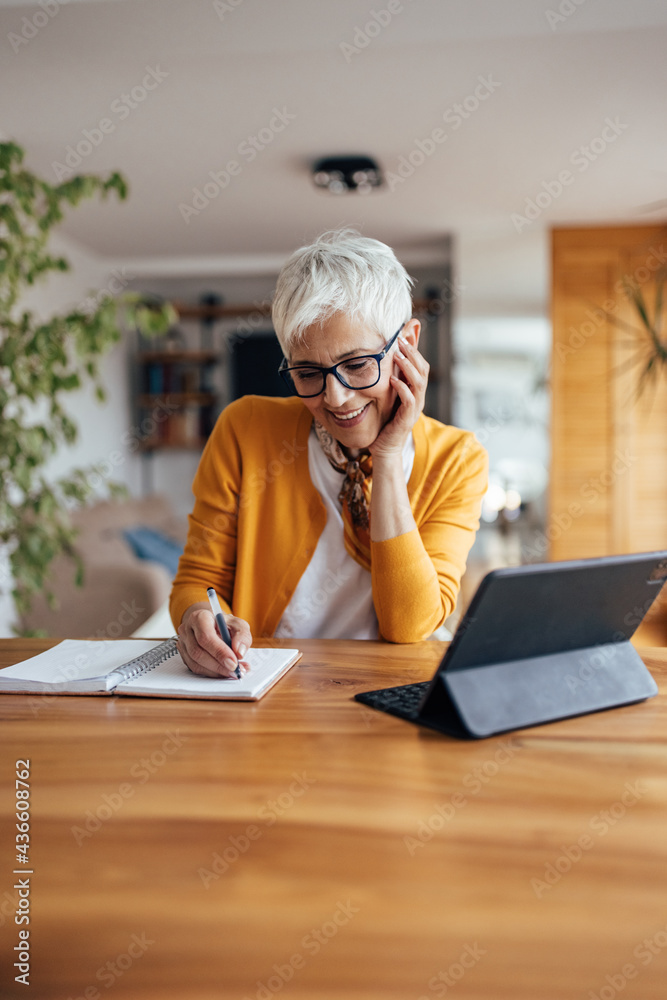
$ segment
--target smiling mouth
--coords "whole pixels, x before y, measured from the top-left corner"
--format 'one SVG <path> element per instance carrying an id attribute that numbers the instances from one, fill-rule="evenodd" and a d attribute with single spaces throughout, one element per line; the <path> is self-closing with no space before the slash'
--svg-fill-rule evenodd
<path id="1" fill-rule="evenodd" d="M 337 414 L 332 411 L 329 411 L 332 418 L 337 424 L 342 425 L 353 426 L 362 419 L 370 403 L 369 403 L 364 406 L 344 414 Z"/>

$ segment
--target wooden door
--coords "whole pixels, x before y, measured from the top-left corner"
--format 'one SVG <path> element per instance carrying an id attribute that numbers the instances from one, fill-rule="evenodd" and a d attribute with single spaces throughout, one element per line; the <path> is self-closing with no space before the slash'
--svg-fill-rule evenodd
<path id="1" fill-rule="evenodd" d="M 646 362 L 648 338 L 623 289 L 623 277 L 635 279 L 653 310 L 657 272 L 667 266 L 667 226 L 575 228 L 552 231 L 552 309 L 553 331 L 552 381 L 552 452 L 549 509 L 546 531 L 551 559 L 570 559 L 667 548 L 667 378 L 662 371 L 637 399 L 638 378 Z M 666 598 L 651 613 L 653 632 L 644 629 L 637 637 L 643 641 L 667 643 Z M 608 319 L 609 313 L 638 331 L 636 335 Z"/>

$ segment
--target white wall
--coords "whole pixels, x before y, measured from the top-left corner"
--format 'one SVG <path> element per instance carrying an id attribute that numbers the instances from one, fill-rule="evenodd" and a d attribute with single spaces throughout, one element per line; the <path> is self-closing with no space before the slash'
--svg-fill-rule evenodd
<path id="1" fill-rule="evenodd" d="M 497 316 L 459 319 L 454 324 L 454 422 L 462 427 L 473 430 L 489 452 L 490 482 L 496 482 L 504 488 L 518 489 L 525 500 L 536 500 L 546 487 L 549 462 L 549 427 L 550 397 L 546 382 L 550 357 L 551 335 L 550 323 L 543 317 Z"/>
<path id="2" fill-rule="evenodd" d="M 79 427 L 79 439 L 70 447 L 63 447 L 49 463 L 47 470 L 49 478 L 65 475 L 75 467 L 82 467 L 105 461 L 115 452 L 117 461 L 111 472 L 112 478 L 125 483 L 135 493 L 138 489 L 138 460 L 128 447 L 123 445 L 122 438 L 130 426 L 127 345 L 124 339 L 102 359 L 100 367 L 102 379 L 108 398 L 106 403 L 100 405 L 89 388 L 62 395 L 63 406 Z M 109 273 L 108 266 L 91 254 L 56 233 L 51 237 L 49 248 L 53 254 L 63 255 L 71 264 L 71 272 L 51 272 L 25 295 L 18 308 L 33 310 L 36 319 L 44 321 L 79 305 L 91 294 L 97 295 L 106 290 L 117 290 L 125 276 Z M 11 624 L 14 618 L 13 603 L 9 594 L 11 588 L 6 559 L 0 565 L 0 636 L 12 635 Z"/>

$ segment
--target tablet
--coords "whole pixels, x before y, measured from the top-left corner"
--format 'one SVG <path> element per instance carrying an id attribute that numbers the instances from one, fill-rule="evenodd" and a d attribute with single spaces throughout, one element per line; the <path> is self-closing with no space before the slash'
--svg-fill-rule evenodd
<path id="1" fill-rule="evenodd" d="M 629 641 L 667 579 L 667 551 L 517 566 L 495 570 L 485 576 L 431 681 L 359 694 L 356 699 L 375 708 L 461 738 L 480 738 L 571 716 L 617 707 L 656 696 L 658 686 Z"/>

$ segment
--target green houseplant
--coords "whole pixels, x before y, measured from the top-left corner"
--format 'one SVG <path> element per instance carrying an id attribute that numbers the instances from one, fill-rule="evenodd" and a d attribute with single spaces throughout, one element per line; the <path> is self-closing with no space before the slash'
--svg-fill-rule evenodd
<path id="1" fill-rule="evenodd" d="M 19 615 L 29 610 L 33 596 L 44 589 L 52 607 L 56 599 L 48 590 L 48 571 L 53 559 L 62 552 L 72 558 L 78 583 L 82 583 L 82 567 L 73 547 L 75 533 L 67 509 L 85 503 L 94 495 L 88 480 L 95 467 L 74 469 L 66 476 L 47 479 L 45 466 L 60 448 L 76 441 L 78 428 L 63 406 L 63 397 L 91 381 L 100 402 L 106 397 L 99 370 L 100 357 L 121 337 L 118 319 L 148 335 L 164 333 L 177 317 L 169 304 L 155 304 L 135 293 L 126 293 L 115 299 L 107 295 L 94 297 L 94 309 L 83 305 L 43 323 L 21 305 L 21 294 L 51 271 L 70 271 L 70 263 L 62 256 L 51 256 L 47 246 L 51 230 L 63 217 L 63 208 L 99 193 L 104 199 L 113 190 L 121 200 L 127 197 L 127 183 L 117 171 L 105 178 L 80 174 L 54 187 L 23 167 L 24 150 L 12 141 L 0 144 L 0 546 L 8 562 L 15 608 Z M 106 495 L 116 495 L 124 488 L 107 481 Z M 0 581 L 0 590 L 5 593 L 10 579 Z"/>
<path id="2" fill-rule="evenodd" d="M 632 354 L 621 366 L 620 370 L 639 369 L 635 398 L 638 399 L 649 385 L 655 385 L 660 374 L 667 371 L 667 340 L 665 336 L 663 315 L 665 298 L 664 292 L 667 281 L 667 268 L 663 267 L 655 273 L 655 294 L 652 306 L 645 295 L 640 282 L 634 277 L 624 276 L 621 280 L 623 291 L 638 321 L 638 327 L 612 312 L 603 309 L 606 319 L 630 336 L 624 345 L 632 348 Z"/>

